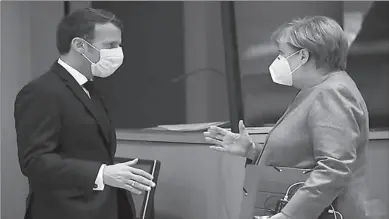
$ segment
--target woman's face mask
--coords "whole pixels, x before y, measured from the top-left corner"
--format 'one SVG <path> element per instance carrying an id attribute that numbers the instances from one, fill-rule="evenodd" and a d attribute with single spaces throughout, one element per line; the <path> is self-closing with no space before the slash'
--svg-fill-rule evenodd
<path id="1" fill-rule="evenodd" d="M 273 82 L 279 84 L 288 86 L 292 86 L 293 84 L 293 79 L 292 74 L 303 65 L 301 64 L 292 71 L 289 64 L 288 59 L 302 50 L 298 50 L 300 51 L 297 51 L 285 58 L 283 56 L 279 55 L 273 62 L 269 67 L 269 69 Z"/>
<path id="2" fill-rule="evenodd" d="M 114 48 L 110 49 L 98 49 L 88 42 L 84 41 L 88 44 L 93 48 L 98 51 L 100 55 L 100 59 L 97 63 L 93 63 L 88 57 L 83 54 L 82 54 L 91 64 L 91 71 L 94 76 L 103 78 L 107 77 L 111 75 L 122 65 L 124 57 L 123 52 L 121 47 Z"/>

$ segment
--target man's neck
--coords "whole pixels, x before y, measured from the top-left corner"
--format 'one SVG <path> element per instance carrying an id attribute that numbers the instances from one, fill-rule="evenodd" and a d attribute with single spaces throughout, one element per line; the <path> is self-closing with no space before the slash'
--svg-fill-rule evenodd
<path id="1" fill-rule="evenodd" d="M 93 78 L 93 76 L 90 71 L 90 64 L 89 66 L 84 63 L 85 62 L 80 62 L 79 60 L 72 57 L 68 55 L 63 55 L 59 57 L 61 58 L 60 59 L 70 66 L 75 69 L 82 74 L 89 80 L 92 80 Z"/>

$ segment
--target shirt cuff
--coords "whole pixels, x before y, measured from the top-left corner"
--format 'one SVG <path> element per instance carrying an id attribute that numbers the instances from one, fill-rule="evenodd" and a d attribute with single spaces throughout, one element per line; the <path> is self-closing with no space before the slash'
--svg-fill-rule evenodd
<path id="1" fill-rule="evenodd" d="M 103 164 L 102 164 L 100 168 L 97 176 L 95 182 L 93 190 L 97 191 L 101 191 L 104 190 L 105 184 L 104 186 L 103 177 L 103 173 L 104 167 L 107 165 Z"/>

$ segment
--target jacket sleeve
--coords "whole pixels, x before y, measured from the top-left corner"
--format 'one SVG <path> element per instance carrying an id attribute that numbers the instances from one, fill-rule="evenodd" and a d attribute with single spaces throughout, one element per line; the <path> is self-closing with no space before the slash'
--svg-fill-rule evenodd
<path id="1" fill-rule="evenodd" d="M 308 127 L 313 145 L 313 156 L 316 161 L 316 165 L 304 185 L 294 194 L 289 202 L 282 211 L 291 218 L 295 219 L 308 219 L 318 218 L 323 211 L 332 204 L 332 203 L 349 182 L 354 168 L 354 164 L 357 156 L 356 152 L 358 147 L 357 139 L 360 134 L 358 120 L 364 113 L 359 104 L 345 89 L 331 89 L 327 90 L 320 90 L 309 111 L 308 118 Z"/>
<path id="2" fill-rule="evenodd" d="M 17 135 L 18 153 L 20 167 L 23 174 L 28 177 L 31 184 L 40 184 L 52 189 L 79 189 L 87 191 L 93 191 L 94 183 L 100 167 L 101 163 L 65 157 L 57 153 L 61 146 L 60 142 L 61 120 L 60 108 L 54 94 L 45 87 L 36 84 L 30 83 L 23 88 L 18 94 L 15 101 L 14 110 L 15 126 Z"/>

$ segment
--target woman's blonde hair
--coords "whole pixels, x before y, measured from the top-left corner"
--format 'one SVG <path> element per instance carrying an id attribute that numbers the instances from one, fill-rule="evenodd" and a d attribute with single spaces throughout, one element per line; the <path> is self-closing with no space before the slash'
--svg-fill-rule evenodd
<path id="1" fill-rule="evenodd" d="M 325 16 L 316 16 L 312 17 L 308 17 L 301 19 L 296 19 L 289 23 L 283 25 L 273 33 L 272 38 L 277 44 L 282 43 L 286 43 L 296 49 L 307 49 L 311 56 L 315 59 L 317 67 L 324 65 L 326 65 L 332 70 L 345 70 L 349 46 L 348 45 L 348 41 L 343 30 L 337 22 Z"/>

